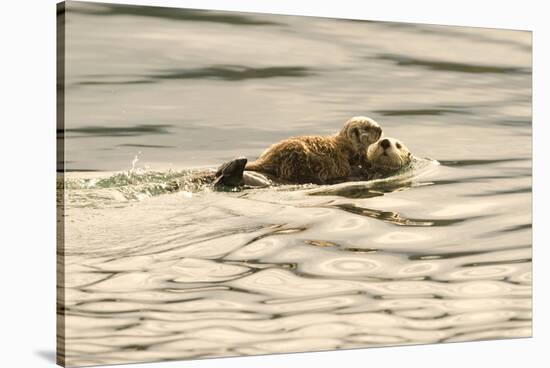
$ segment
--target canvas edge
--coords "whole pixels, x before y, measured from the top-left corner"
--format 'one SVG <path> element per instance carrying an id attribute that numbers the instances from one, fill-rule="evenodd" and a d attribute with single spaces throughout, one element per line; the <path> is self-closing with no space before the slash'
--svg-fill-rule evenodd
<path id="1" fill-rule="evenodd" d="M 64 140 L 65 118 L 65 37 L 66 11 L 66 2 L 56 3 L 56 243 L 56 364 L 66 367 L 65 349 L 65 334 L 66 330 L 65 313 L 65 259 L 64 255 L 65 235 L 65 197 L 64 193 L 65 173 L 65 157 Z"/>

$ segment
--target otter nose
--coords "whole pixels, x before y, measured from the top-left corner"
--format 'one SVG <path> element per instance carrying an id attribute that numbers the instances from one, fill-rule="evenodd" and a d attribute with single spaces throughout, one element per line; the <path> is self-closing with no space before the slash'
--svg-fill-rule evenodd
<path id="1" fill-rule="evenodd" d="M 383 149 L 385 149 L 389 148 L 391 144 L 389 140 L 387 139 L 383 139 L 380 143 L 380 144 Z"/>

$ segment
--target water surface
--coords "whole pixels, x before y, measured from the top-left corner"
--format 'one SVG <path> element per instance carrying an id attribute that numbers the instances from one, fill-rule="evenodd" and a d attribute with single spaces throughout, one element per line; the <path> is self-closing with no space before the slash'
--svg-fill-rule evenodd
<path id="1" fill-rule="evenodd" d="M 531 336 L 531 36 L 529 32 L 223 12 L 69 3 L 67 26 L 65 136 L 66 177 L 65 240 L 65 328 L 66 360 L 70 366 L 396 345 L 524 337 Z M 418 158 L 432 158 L 410 176 L 372 183 L 350 183 L 327 187 L 308 185 L 228 192 L 171 190 L 170 183 L 194 168 L 212 168 L 239 154 L 255 159 L 268 145 L 290 135 L 334 133 L 353 115 L 367 115 L 379 121 L 387 135 L 401 138 Z"/>

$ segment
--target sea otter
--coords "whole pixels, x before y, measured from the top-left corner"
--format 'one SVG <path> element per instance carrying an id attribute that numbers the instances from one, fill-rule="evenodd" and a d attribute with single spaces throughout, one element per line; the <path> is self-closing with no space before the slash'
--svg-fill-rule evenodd
<path id="1" fill-rule="evenodd" d="M 376 142 L 376 143 L 369 146 L 366 153 L 368 165 L 365 169 L 367 171 L 364 175 L 370 180 L 388 176 L 406 167 L 411 163 L 413 156 L 407 147 L 398 139 L 389 137 L 383 137 Z"/>
<path id="2" fill-rule="evenodd" d="M 360 181 L 377 179 L 387 177 L 406 167 L 411 163 L 413 156 L 405 145 L 397 139 L 389 137 L 385 137 L 368 146 L 365 153 L 366 161 L 360 166 L 352 166 L 347 177 L 338 177 L 324 182 L 324 184 L 333 184 L 348 181 Z M 271 174 L 264 175 L 260 173 L 248 171 L 247 158 L 241 157 L 222 164 L 215 175 L 214 186 L 219 187 L 234 187 L 241 186 L 256 187 L 267 186 L 273 184 L 280 184 L 301 183 L 288 180 L 281 181 L 278 177 Z"/>
<path id="3" fill-rule="evenodd" d="M 280 181 L 294 183 L 308 183 L 323 184 L 340 179 L 350 177 L 354 166 L 359 166 L 364 161 L 367 148 L 381 137 L 382 130 L 378 123 L 368 117 L 359 116 L 349 119 L 338 134 L 327 136 L 301 136 L 288 138 L 273 145 L 263 152 L 257 160 L 246 164 L 245 170 L 257 172 L 271 176 Z"/>

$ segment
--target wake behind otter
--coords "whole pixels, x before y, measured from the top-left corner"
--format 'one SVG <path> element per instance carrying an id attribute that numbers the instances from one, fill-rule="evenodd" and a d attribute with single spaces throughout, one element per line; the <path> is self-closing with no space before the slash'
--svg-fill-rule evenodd
<path id="1" fill-rule="evenodd" d="M 204 194 L 215 191 L 234 192 L 240 193 L 249 191 L 272 190 L 290 192 L 303 191 L 311 195 L 339 195 L 357 197 L 365 197 L 367 189 L 370 196 L 377 191 L 381 193 L 422 184 L 420 178 L 436 169 L 440 163 L 430 159 L 414 158 L 410 165 L 401 171 L 385 178 L 328 185 L 278 183 L 274 182 L 267 186 L 253 188 L 249 187 L 217 188 L 213 186 L 216 172 L 214 168 L 160 171 L 140 169 L 115 173 L 108 176 L 101 176 L 89 178 L 67 178 L 65 182 L 65 190 L 69 205 L 76 207 L 108 207 L 123 203 L 147 200 L 154 197 L 165 195 L 177 195 L 187 197 Z"/>

